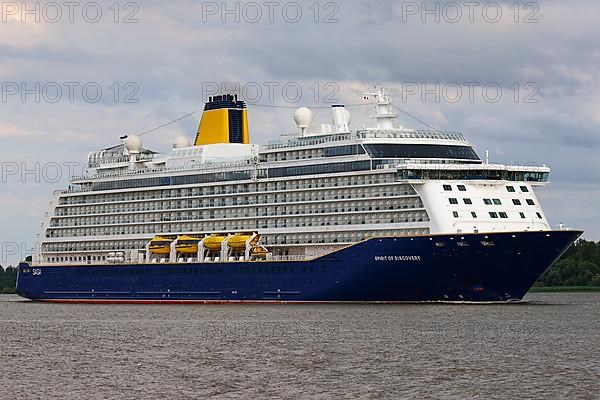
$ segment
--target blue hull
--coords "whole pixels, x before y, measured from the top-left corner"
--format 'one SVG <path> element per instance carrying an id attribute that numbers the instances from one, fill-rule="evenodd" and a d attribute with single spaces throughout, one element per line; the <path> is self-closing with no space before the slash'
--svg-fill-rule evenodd
<path id="1" fill-rule="evenodd" d="M 520 300 L 534 283 L 583 232 L 577 231 L 549 231 L 482 234 L 442 235 L 370 239 L 310 261 L 281 261 L 209 263 L 55 266 L 31 266 L 27 263 L 20 263 L 18 272 L 17 294 L 33 300 L 72 302 L 357 302 L 476 301 L 503 301 Z"/>

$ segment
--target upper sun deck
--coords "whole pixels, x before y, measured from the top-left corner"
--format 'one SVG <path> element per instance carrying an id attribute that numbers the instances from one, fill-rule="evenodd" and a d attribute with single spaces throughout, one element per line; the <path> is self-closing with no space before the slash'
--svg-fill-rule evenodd
<path id="1" fill-rule="evenodd" d="M 356 163 L 361 165 L 350 167 L 353 172 L 356 168 L 369 169 L 396 168 L 412 180 L 414 175 L 408 172 L 407 165 L 415 164 L 431 166 L 417 169 L 425 180 L 433 176 L 429 171 L 436 165 L 455 165 L 451 169 L 464 171 L 478 169 L 477 165 L 487 164 L 476 153 L 472 145 L 461 133 L 434 129 L 425 130 L 407 129 L 395 124 L 396 115 L 390 97 L 382 87 L 373 94 L 376 101 L 375 126 L 354 131 L 350 129 L 350 112 L 342 105 L 332 105 L 332 124 L 312 124 L 313 112 L 304 107 L 299 108 L 293 116 L 299 130 L 295 133 L 282 135 L 280 140 L 261 145 L 229 141 L 225 136 L 214 142 L 191 145 L 188 139 L 181 137 L 175 139 L 172 150 L 166 155 L 143 148 L 140 136 L 123 137 L 121 144 L 101 150 L 89 153 L 87 167 L 83 174 L 72 178 L 71 183 L 80 188 L 98 188 L 110 181 L 128 180 L 127 187 L 151 186 L 156 179 L 172 179 L 178 182 L 185 176 L 193 176 L 201 181 L 200 175 L 210 175 L 211 182 L 248 177 L 254 179 L 266 177 L 272 178 L 294 174 L 334 173 L 339 169 L 346 171 L 349 164 Z M 545 181 L 549 171 L 545 169 L 529 171 L 521 169 L 514 171 L 507 167 L 507 172 L 498 172 L 498 176 L 511 175 L 512 179 L 517 178 L 515 171 L 526 179 L 532 175 L 535 181 Z M 469 176 L 492 176 L 487 172 L 475 175 L 468 171 Z M 217 128 L 211 127 L 204 133 L 210 133 Z M 120 188 L 120 183 L 110 187 Z"/>
<path id="2" fill-rule="evenodd" d="M 469 147 L 470 145 L 461 133 L 436 131 L 399 129 L 397 130 L 364 130 L 355 132 L 305 136 L 289 136 L 285 139 L 260 146 L 252 145 L 215 145 L 175 148 L 167 155 L 150 151 L 145 149 L 137 153 L 128 154 L 125 144 L 90 153 L 88 157 L 87 169 L 83 175 L 71 177 L 73 185 L 89 181 L 128 176 L 153 175 L 167 173 L 177 174 L 187 171 L 202 173 L 249 168 L 256 163 L 263 164 L 260 154 L 276 152 L 285 152 L 286 150 L 320 148 L 338 144 L 385 143 L 412 144 L 440 144 Z M 215 149 L 219 157 L 207 158 L 208 154 L 215 156 Z M 363 151 L 365 157 L 369 156 Z"/>
<path id="3" fill-rule="evenodd" d="M 288 135 L 283 137 L 284 139 L 259 146 L 261 153 L 276 150 L 294 149 L 300 147 L 318 147 L 339 142 L 361 143 L 375 139 L 380 139 L 400 143 L 449 143 L 466 146 L 471 146 L 461 133 L 456 132 L 429 130 L 403 130 L 365 130 L 354 132 L 304 136 Z M 95 152 L 91 152 L 88 157 L 87 168 L 94 171 L 94 175 L 101 176 L 111 176 L 120 169 L 119 176 L 126 171 L 121 171 L 133 163 L 145 168 L 134 168 L 127 174 L 139 174 L 145 172 L 155 172 L 168 170 L 177 171 L 184 169 L 180 163 L 177 167 L 167 166 L 168 162 L 177 159 L 186 159 L 201 158 L 204 152 L 202 147 L 197 146 L 182 148 L 174 148 L 170 155 L 162 154 L 147 150 L 134 154 L 127 154 L 123 144 Z M 218 169 L 226 165 L 238 165 L 247 163 L 226 159 L 220 160 L 213 160 L 212 162 L 190 163 L 187 168 Z"/>
<path id="4" fill-rule="evenodd" d="M 392 129 L 384 130 L 368 129 L 355 132 L 324 134 L 318 134 L 306 136 L 292 135 L 288 138 L 283 140 L 273 141 L 265 145 L 260 146 L 262 151 L 266 151 L 293 148 L 317 146 L 342 141 L 355 141 L 359 142 L 371 139 L 402 139 L 398 142 L 407 142 L 416 143 L 425 141 L 454 142 L 458 145 L 470 145 L 461 132 L 456 132 L 432 130 Z"/>

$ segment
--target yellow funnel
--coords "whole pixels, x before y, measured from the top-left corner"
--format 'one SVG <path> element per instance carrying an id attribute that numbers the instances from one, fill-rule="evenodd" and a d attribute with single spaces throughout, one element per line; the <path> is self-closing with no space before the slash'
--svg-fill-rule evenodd
<path id="1" fill-rule="evenodd" d="M 232 143 L 249 144 L 249 138 L 247 116 L 247 108 L 245 102 L 237 99 L 237 95 L 227 94 L 209 97 L 209 101 L 205 105 L 195 141 L 195 146 L 220 143 Z"/>

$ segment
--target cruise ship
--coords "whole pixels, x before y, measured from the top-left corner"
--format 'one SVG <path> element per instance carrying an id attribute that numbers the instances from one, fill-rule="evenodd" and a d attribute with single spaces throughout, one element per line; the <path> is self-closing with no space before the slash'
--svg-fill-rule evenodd
<path id="1" fill-rule="evenodd" d="M 42 227 L 36 253 L 18 266 L 17 294 L 33 300 L 65 302 L 202 303 L 255 302 L 504 302 L 521 300 L 531 286 L 583 232 L 562 227 L 553 231 L 534 191 L 546 184 L 550 170 L 547 166 L 501 165 L 480 158 L 462 133 L 404 128 L 396 124 L 397 112 L 386 89 L 378 87 L 364 98 L 374 102 L 371 127 L 351 130 L 351 115 L 344 105 L 332 105 L 332 123 L 314 124 L 312 111 L 302 106 L 293 113 L 298 131 L 266 145 L 251 144 L 246 103 L 231 93 L 208 97 L 194 142 L 185 137 L 175 138 L 170 154 L 160 154 L 144 147 L 140 135 L 122 136 L 115 146 L 89 153 L 83 175 L 72 177 L 69 188 L 55 192 Z"/>

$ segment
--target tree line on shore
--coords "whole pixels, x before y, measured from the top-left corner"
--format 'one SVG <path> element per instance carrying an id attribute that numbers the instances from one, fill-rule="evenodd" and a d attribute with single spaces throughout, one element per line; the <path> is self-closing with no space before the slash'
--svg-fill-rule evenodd
<path id="1" fill-rule="evenodd" d="M 538 287 L 563 286 L 589 286 L 600 287 L 600 242 L 579 240 L 565 252 L 561 258 L 543 275 L 539 278 L 535 285 Z"/>
<path id="2" fill-rule="evenodd" d="M 10 266 L 6 268 L 2 268 L 0 265 L 0 293 L 6 294 L 15 293 L 16 278 L 17 272 L 17 268 Z"/>
<path id="3" fill-rule="evenodd" d="M 596 287 L 600 287 L 600 242 L 580 240 L 571 246 L 567 251 L 535 284 L 536 287 L 584 286 Z M 16 267 L 11 266 L 4 268 L 0 267 L 0 293 L 15 293 L 15 287 L 17 271 Z"/>

